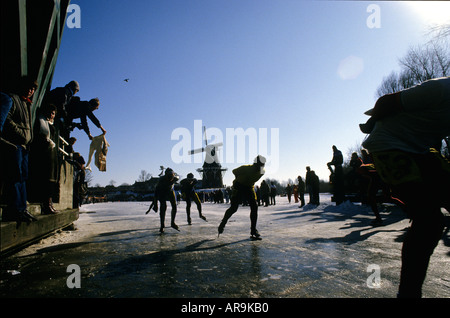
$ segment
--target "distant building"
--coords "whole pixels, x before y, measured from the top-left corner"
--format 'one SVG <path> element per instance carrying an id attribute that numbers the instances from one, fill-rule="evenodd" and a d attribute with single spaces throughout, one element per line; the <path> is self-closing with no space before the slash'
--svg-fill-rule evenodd
<path id="1" fill-rule="evenodd" d="M 119 201 L 149 201 L 153 199 L 155 188 L 158 182 L 159 178 L 157 177 L 152 177 L 148 180 L 143 182 L 136 182 L 132 185 L 121 185 L 117 187 L 110 185 L 103 187 L 92 187 L 88 188 L 88 193 L 86 198 L 87 202 Z"/>

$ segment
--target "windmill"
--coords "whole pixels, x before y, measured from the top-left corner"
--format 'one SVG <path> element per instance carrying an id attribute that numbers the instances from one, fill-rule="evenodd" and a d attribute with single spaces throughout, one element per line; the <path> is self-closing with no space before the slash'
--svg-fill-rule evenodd
<path id="1" fill-rule="evenodd" d="M 205 147 L 200 148 L 188 151 L 189 155 L 205 152 L 205 160 L 202 167 L 196 170 L 202 175 L 202 188 L 223 188 L 223 174 L 227 169 L 221 167 L 218 156 L 218 148 L 224 144 L 222 143 L 217 143 L 208 145 L 206 135 L 206 128 L 204 125 L 203 128 L 205 139 Z"/>

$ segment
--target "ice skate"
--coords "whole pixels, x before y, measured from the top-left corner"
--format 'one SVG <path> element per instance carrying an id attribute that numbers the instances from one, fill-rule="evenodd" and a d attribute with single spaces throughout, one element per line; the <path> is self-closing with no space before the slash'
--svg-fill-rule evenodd
<path id="1" fill-rule="evenodd" d="M 226 224 L 222 221 L 219 226 L 218 229 L 218 238 L 219 236 L 219 235 L 223 233 L 225 225 Z"/>
<path id="2" fill-rule="evenodd" d="M 148 209 L 145 213 L 146 214 L 148 214 L 154 206 L 154 202 L 152 202 Z"/>
<path id="3" fill-rule="evenodd" d="M 251 233 L 250 239 L 253 240 L 262 240 L 261 236 L 256 229 L 254 230 L 252 230 Z"/>

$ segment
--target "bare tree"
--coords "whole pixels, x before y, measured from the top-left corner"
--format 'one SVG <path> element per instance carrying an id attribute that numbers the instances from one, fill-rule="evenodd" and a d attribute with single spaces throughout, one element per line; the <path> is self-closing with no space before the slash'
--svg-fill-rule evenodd
<path id="1" fill-rule="evenodd" d="M 416 47 L 410 49 L 404 58 L 400 59 L 400 63 L 407 76 L 410 78 L 412 83 L 417 84 L 430 79 L 444 76 L 448 76 L 450 65 L 450 52 L 443 44 L 433 41 L 424 46 Z"/>
<path id="2" fill-rule="evenodd" d="M 448 43 L 435 40 L 437 41 L 431 41 L 422 46 L 411 47 L 405 56 L 399 60 L 399 63 L 401 68 L 400 72 L 393 72 L 383 79 L 383 80 L 376 92 L 377 97 L 396 92 L 413 86 L 427 80 L 450 75 L 450 51 Z"/>
<path id="3" fill-rule="evenodd" d="M 430 41 L 443 41 L 445 42 L 450 36 L 450 22 L 445 24 L 434 25 L 429 28 L 429 30 L 430 30 L 428 34 L 432 36 L 432 40 Z"/>
<path id="4" fill-rule="evenodd" d="M 85 182 L 86 182 L 88 187 L 90 187 L 93 180 L 93 176 L 91 170 L 85 170 Z"/>
<path id="5" fill-rule="evenodd" d="M 146 170 L 141 170 L 141 172 L 137 180 L 137 182 L 144 182 L 150 180 L 151 176 L 152 176 L 151 174 L 146 172 Z"/>
<path id="6" fill-rule="evenodd" d="M 401 78 L 404 77 L 394 71 L 393 72 L 388 75 L 388 76 L 384 77 L 382 82 L 380 86 L 378 88 L 376 93 L 377 97 L 380 97 L 386 94 L 389 94 L 397 92 L 403 89 L 404 87 Z"/>

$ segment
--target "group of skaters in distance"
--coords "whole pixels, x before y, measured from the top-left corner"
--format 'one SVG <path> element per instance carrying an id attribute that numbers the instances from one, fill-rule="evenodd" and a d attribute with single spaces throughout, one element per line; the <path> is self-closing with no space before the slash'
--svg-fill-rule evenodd
<path id="1" fill-rule="evenodd" d="M 399 204 L 411 220 L 411 225 L 404 239 L 401 258 L 402 262 L 398 297 L 421 297 L 423 284 L 431 256 L 443 234 L 445 226 L 445 219 L 441 207 L 450 212 L 450 161 L 440 153 L 442 141 L 447 139 L 450 134 L 450 77 L 426 80 L 417 85 L 399 92 L 382 96 L 376 102 L 373 108 L 365 113 L 369 118 L 366 123 L 360 124 L 360 130 L 367 135 L 362 145 L 368 152 L 360 159 L 356 154 L 352 155 L 351 166 L 362 178 L 366 178 L 368 186 L 364 189 L 377 217 L 376 222 L 380 221 L 373 194 L 378 184 L 382 184 L 392 202 Z M 232 188 L 231 205 L 226 211 L 218 227 L 218 235 L 222 234 L 228 221 L 237 210 L 241 202 L 246 201 L 250 207 L 250 234 L 252 239 L 262 239 L 257 229 L 258 207 L 254 184 L 263 176 L 265 160 L 264 156 L 257 156 L 252 165 L 245 165 L 232 170 L 235 177 Z M 175 176 L 172 170 L 168 170 L 158 185 L 155 200 L 152 205 L 157 208 L 157 200 L 161 205 L 161 227 L 159 231 L 164 232 L 165 201 L 169 200 L 172 204 L 171 225 L 174 229 L 179 230 L 175 223 L 176 205 L 173 187 Z M 336 204 L 341 203 L 344 198 L 343 186 L 342 153 L 333 145 L 333 159 L 327 164 L 330 170 Z M 202 214 L 198 198 L 192 188 L 188 188 L 190 192 L 184 192 L 185 198 L 193 199 L 197 205 L 200 217 L 206 220 Z M 311 191 L 311 199 L 315 195 Z"/>
<path id="2" fill-rule="evenodd" d="M 309 200 L 308 204 L 315 205 L 320 205 L 319 191 L 320 193 L 320 181 L 314 170 L 311 170 L 310 166 L 306 166 L 306 176 L 304 181 L 301 176 L 297 176 L 297 182 L 293 184 L 288 183 L 285 189 L 285 192 L 289 203 L 291 203 L 292 194 L 294 197 L 294 202 L 297 203 L 300 201 L 301 205 L 299 206 L 300 208 L 305 206 L 305 193 L 307 192 L 309 195 Z"/>
<path id="3" fill-rule="evenodd" d="M 38 87 L 38 82 L 30 77 L 23 77 L 17 87 L 10 92 L 0 92 L 0 203 L 6 206 L 2 213 L 2 221 L 31 222 L 38 220 L 27 210 L 27 201 L 41 203 L 41 214 L 55 214 L 59 212 L 53 207 L 53 198 L 58 195 L 59 189 L 57 185 L 59 181 L 61 164 L 65 160 L 74 165 L 75 176 L 74 193 L 84 184 L 84 158 L 72 148 L 77 139 L 69 135 L 74 128 L 83 129 L 91 141 L 95 137 L 91 135 L 87 121 L 87 117 L 106 135 L 106 131 L 93 113 L 100 106 L 99 98 L 94 98 L 88 101 L 83 101 L 75 95 L 81 89 L 78 82 L 72 81 L 63 87 L 57 87 L 47 92 L 35 113 L 31 108 L 33 96 Z M 62 142 L 66 145 L 65 149 L 67 156 L 63 158 L 62 153 L 59 149 L 63 149 Z M 73 122 L 77 118 L 81 122 Z"/>

